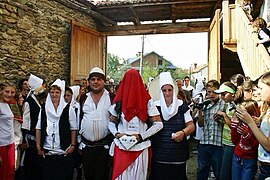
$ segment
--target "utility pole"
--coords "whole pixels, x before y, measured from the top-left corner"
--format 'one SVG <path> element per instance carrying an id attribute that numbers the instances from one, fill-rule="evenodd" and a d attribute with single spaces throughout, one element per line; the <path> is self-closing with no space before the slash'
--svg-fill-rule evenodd
<path id="1" fill-rule="evenodd" d="M 144 43 L 145 35 L 143 35 L 142 38 L 142 49 L 141 53 L 140 62 L 139 72 L 142 77 L 142 72 L 143 66 L 142 68 L 143 63 L 143 59 L 144 49 Z"/>

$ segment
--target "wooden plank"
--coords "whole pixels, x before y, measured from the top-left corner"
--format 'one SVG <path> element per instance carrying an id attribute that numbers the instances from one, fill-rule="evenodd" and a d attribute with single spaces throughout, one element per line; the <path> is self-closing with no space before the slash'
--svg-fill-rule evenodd
<path id="1" fill-rule="evenodd" d="M 133 20 L 134 25 L 141 25 L 139 18 L 136 12 L 133 7 L 131 7 L 129 8 L 133 15 L 134 21 Z"/>
<path id="2" fill-rule="evenodd" d="M 96 31 L 80 25 L 72 21 L 71 24 L 72 29 L 71 36 L 71 51 L 70 74 L 70 81 L 71 85 L 76 84 L 79 80 L 83 78 L 87 78 L 88 74 L 89 74 L 89 70 L 95 66 L 98 66 L 104 69 L 106 67 L 105 62 L 105 53 L 106 37 L 104 36 L 100 33 Z"/>
<path id="3" fill-rule="evenodd" d="M 94 11 L 87 7 L 83 7 L 79 5 L 81 4 L 76 3 L 78 4 L 73 3 L 69 1 L 63 0 L 53 0 L 69 8 L 77 10 L 82 12 L 101 21 L 101 23 L 109 24 L 112 25 L 116 25 L 117 23 L 103 15 Z"/>
<path id="4" fill-rule="evenodd" d="M 131 35 L 148 34 L 164 34 L 179 33 L 183 33 L 204 32 L 208 32 L 210 22 L 208 21 L 198 21 L 196 22 L 184 22 L 178 23 L 150 24 L 146 24 L 139 26 L 128 25 L 116 26 L 107 27 L 101 26 L 98 27 L 98 31 L 99 31 L 109 36 L 128 35 L 133 34 Z"/>

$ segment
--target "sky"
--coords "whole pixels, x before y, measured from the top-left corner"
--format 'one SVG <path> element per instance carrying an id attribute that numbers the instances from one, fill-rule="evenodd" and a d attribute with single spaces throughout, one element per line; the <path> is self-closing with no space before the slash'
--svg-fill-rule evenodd
<path id="1" fill-rule="evenodd" d="M 180 34 L 172 34 L 150 35 L 146 35 L 144 42 L 144 54 L 154 51 L 158 54 L 171 62 L 176 66 L 180 68 L 187 69 L 191 67 L 195 63 L 199 64 L 197 65 L 207 64 L 208 46 L 208 33 L 182 33 Z M 124 58 L 125 59 L 135 57 L 137 53 L 142 51 L 142 35 L 133 35 L 131 36 L 109 36 L 107 44 L 108 52 L 109 53 L 116 55 L 120 58 Z"/>

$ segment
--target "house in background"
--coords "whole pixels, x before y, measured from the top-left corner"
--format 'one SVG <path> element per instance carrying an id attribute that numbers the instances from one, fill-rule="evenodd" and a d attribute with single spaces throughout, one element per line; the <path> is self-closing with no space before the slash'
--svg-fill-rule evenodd
<path id="1" fill-rule="evenodd" d="M 207 68 L 207 64 L 199 65 L 196 63 L 194 63 L 190 70 L 191 74 L 191 81 L 192 79 L 195 83 L 196 79 L 199 79 L 199 77 L 207 78 L 208 77 L 207 74 L 208 70 Z"/>
<path id="2" fill-rule="evenodd" d="M 143 63 L 145 63 L 152 67 L 160 69 L 164 67 L 165 64 L 165 68 L 175 70 L 178 68 L 172 64 L 169 60 L 167 60 L 155 52 L 153 51 L 149 53 L 146 53 L 143 57 Z M 134 69 L 139 70 L 140 66 L 140 63 L 141 55 L 139 52 L 136 57 L 132 58 L 128 58 L 127 60 L 127 64 L 131 67 L 136 68 Z"/>

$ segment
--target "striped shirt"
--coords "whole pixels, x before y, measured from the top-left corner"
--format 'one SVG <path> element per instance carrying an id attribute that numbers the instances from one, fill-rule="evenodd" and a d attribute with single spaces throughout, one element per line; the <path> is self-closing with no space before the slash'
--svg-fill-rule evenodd
<path id="1" fill-rule="evenodd" d="M 214 121 L 213 116 L 216 112 L 220 110 L 224 110 L 225 102 L 221 99 L 219 99 L 218 102 L 214 103 L 215 104 L 210 104 L 203 110 L 204 120 L 203 134 L 200 140 L 200 144 L 207 144 L 211 145 L 222 146 L 222 139 L 223 123 Z"/>

